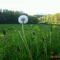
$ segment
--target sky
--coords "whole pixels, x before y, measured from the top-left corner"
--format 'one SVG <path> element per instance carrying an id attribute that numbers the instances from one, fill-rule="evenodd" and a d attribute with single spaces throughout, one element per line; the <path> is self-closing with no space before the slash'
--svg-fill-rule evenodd
<path id="1" fill-rule="evenodd" d="M 52 14 L 59 13 L 60 11 L 60 0 L 0 0 L 0 9 L 5 9 L 17 11 L 22 11 L 30 15 L 39 14 Z"/>

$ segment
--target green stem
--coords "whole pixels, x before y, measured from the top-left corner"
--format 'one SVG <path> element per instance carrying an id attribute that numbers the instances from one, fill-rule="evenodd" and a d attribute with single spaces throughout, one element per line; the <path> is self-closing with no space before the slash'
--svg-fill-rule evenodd
<path id="1" fill-rule="evenodd" d="M 31 54 L 28 44 L 26 40 L 24 30 L 24 26 L 23 25 L 25 24 L 22 24 L 22 27 L 23 39 L 22 39 L 26 49 L 28 52 L 30 56 L 31 60 L 33 60 Z"/>

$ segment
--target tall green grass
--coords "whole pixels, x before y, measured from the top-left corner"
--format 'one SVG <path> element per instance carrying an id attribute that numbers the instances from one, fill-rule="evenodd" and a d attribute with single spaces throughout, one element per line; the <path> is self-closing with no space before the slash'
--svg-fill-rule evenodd
<path id="1" fill-rule="evenodd" d="M 22 32 L 22 25 L 18 24 L 1 24 L 0 27 L 0 60 L 51 60 L 50 56 L 55 55 L 59 56 L 60 54 L 60 25 L 52 25 L 38 24 L 24 24 L 24 32 Z M 3 34 L 3 29 L 6 33 L 6 35 Z M 24 42 L 22 42 L 25 40 L 26 38 L 26 41 Z M 59 58 L 56 59 L 59 60 Z M 27 45 L 26 43 L 27 41 Z M 22 40 L 23 38 L 23 41 Z"/>

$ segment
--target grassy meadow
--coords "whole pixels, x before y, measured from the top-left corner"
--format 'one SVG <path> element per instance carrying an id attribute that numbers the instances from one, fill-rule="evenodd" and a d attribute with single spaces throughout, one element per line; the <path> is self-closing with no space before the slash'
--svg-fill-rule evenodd
<path id="1" fill-rule="evenodd" d="M 56 25 L 42 24 L 24 24 L 23 26 L 19 24 L 0 24 L 0 60 L 53 60 L 51 59 L 57 60 L 55 59 L 59 60 L 60 58 L 59 57 L 54 59 L 54 58 L 49 57 L 52 56 L 60 56 L 60 25 Z"/>

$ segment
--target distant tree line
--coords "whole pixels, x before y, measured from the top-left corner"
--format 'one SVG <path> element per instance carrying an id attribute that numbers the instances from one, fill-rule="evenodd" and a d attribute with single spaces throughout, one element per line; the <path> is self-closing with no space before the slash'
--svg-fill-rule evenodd
<path id="1" fill-rule="evenodd" d="M 29 19 L 28 24 L 34 24 L 38 23 L 38 18 L 35 16 L 31 16 L 21 11 L 20 12 L 18 11 L 14 11 L 3 9 L 5 10 L 0 9 L 0 24 L 19 24 L 18 21 L 18 17 L 21 15 L 27 15 Z"/>
<path id="2" fill-rule="evenodd" d="M 39 19 L 39 23 L 43 23 L 54 24 L 60 24 L 60 13 L 57 13 L 53 15 L 51 14 L 45 15 L 41 17 L 37 18 Z"/>
<path id="3" fill-rule="evenodd" d="M 27 15 L 29 20 L 28 19 L 28 24 L 34 24 L 41 23 L 54 24 L 60 24 L 60 13 L 57 13 L 53 15 L 52 14 L 44 15 L 41 14 L 40 16 L 39 14 L 35 15 L 32 16 L 25 13 L 21 11 L 20 12 L 18 11 L 13 11 L 5 9 L 4 10 L 0 9 L 0 24 L 19 24 L 18 19 L 19 16 L 22 15 Z"/>

